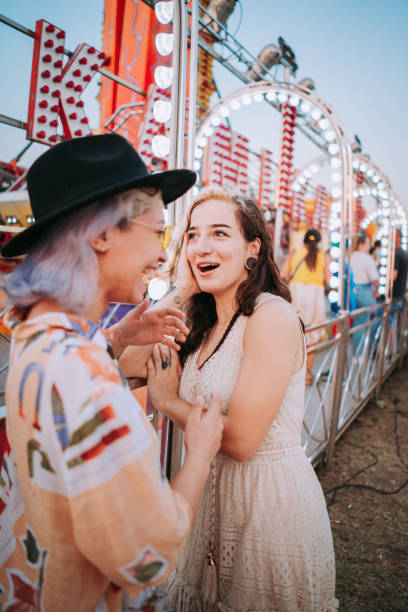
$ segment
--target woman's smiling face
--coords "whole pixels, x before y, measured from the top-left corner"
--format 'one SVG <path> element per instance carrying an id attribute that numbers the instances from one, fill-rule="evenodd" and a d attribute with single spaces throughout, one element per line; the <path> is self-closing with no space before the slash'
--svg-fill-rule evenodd
<path id="1" fill-rule="evenodd" d="M 196 206 L 192 212 L 190 224 L 187 233 L 187 256 L 192 270 L 200 289 L 215 296 L 228 292 L 236 291 L 237 287 L 249 276 L 244 264 L 247 258 L 256 254 L 257 249 L 253 243 L 248 243 L 241 232 L 234 204 L 225 200 L 209 199 Z"/>

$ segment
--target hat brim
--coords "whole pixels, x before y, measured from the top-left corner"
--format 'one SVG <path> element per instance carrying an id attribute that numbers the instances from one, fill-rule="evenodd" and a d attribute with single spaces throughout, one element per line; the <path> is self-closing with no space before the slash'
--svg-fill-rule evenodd
<path id="1" fill-rule="evenodd" d="M 9 258 L 26 254 L 38 240 L 45 227 L 52 221 L 66 215 L 80 207 L 96 201 L 101 198 L 105 198 L 137 187 L 155 187 L 161 190 L 164 204 L 169 204 L 187 192 L 195 183 L 197 176 L 195 172 L 185 169 L 176 169 L 151 174 L 147 176 L 114 184 L 108 187 L 103 186 L 98 192 L 97 188 L 91 195 L 81 197 L 74 201 L 70 201 L 66 206 L 50 213 L 45 217 L 27 228 L 5 244 L 1 252 L 2 257 Z"/>

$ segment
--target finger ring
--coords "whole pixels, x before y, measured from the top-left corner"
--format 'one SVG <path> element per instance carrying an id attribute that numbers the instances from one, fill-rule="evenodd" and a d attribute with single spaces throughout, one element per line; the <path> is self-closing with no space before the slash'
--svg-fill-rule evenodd
<path id="1" fill-rule="evenodd" d="M 162 360 L 162 369 L 165 370 L 169 365 L 170 367 L 170 357 L 167 356 L 165 360 Z"/>

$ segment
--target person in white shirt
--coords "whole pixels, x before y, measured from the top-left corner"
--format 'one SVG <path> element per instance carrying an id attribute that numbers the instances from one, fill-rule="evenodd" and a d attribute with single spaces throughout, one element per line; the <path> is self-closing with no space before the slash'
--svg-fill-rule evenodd
<path id="1" fill-rule="evenodd" d="M 370 247 L 370 242 L 367 235 L 360 235 L 357 240 L 356 249 L 351 255 L 350 259 L 350 263 L 353 273 L 355 285 L 356 309 L 376 304 L 375 303 L 378 296 L 379 273 L 375 262 L 373 258 L 369 253 Z M 355 325 L 360 325 L 369 321 L 370 315 L 367 313 L 355 317 L 354 322 Z M 359 346 L 361 339 L 364 334 L 364 329 L 354 335 L 355 346 Z"/>

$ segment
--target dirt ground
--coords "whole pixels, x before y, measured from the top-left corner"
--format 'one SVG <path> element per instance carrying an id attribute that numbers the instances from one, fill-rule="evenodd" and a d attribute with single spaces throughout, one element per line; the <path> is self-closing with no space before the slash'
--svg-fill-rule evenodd
<path id="1" fill-rule="evenodd" d="M 401 370 L 395 371 L 383 386 L 379 397 L 368 404 L 337 444 L 333 461 L 329 468 L 321 467 L 317 469 L 318 476 L 326 495 L 333 534 L 337 569 L 337 585 L 336 592 L 342 612 L 408 612 L 408 360 L 406 359 Z M 365 485 L 374 488 L 346 487 L 330 493 L 334 486 L 342 485 L 352 476 L 369 465 L 369 467 L 350 480 L 349 485 Z M 389 493 L 383 494 L 372 489 L 376 489 Z"/>

